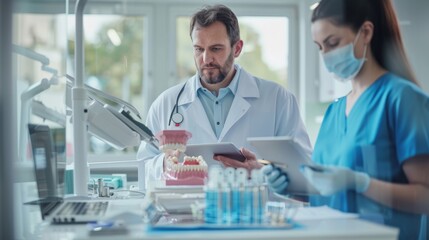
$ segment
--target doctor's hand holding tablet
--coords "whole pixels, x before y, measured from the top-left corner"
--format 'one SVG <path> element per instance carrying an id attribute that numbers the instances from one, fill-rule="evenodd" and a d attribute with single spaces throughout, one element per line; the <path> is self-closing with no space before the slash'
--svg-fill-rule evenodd
<path id="1" fill-rule="evenodd" d="M 241 154 L 245 157 L 244 161 L 242 160 L 238 160 L 224 155 L 218 154 L 219 155 L 214 155 L 213 159 L 218 161 L 222 163 L 225 167 L 244 168 L 248 170 L 249 172 L 253 169 L 258 169 L 262 167 L 263 167 L 263 165 L 257 161 L 256 155 L 248 149 L 242 148 L 240 150 Z"/>

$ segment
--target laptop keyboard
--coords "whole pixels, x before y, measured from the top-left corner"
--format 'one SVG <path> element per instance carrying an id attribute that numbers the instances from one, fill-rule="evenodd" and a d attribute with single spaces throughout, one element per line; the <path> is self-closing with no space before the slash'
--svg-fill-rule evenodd
<path id="1" fill-rule="evenodd" d="M 62 208 L 57 214 L 58 216 L 65 215 L 79 215 L 83 216 L 84 215 L 88 215 L 97 216 L 101 214 L 102 215 L 106 211 L 108 204 L 107 200 L 106 202 L 65 202 Z"/>

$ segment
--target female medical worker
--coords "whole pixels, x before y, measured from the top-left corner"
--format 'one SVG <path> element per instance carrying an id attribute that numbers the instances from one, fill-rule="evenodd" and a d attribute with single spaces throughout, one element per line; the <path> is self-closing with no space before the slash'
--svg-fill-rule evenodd
<path id="1" fill-rule="evenodd" d="M 429 213 L 429 97 L 419 87 L 406 59 L 396 16 L 390 0 L 322 0 L 314 11 L 312 17 L 312 37 L 319 49 L 327 69 L 338 79 L 345 81 L 351 80 L 352 90 L 348 95 L 334 101 L 327 110 L 316 142 L 312 159 L 323 166 L 322 172 L 305 167 L 301 169 L 311 184 L 319 190 L 322 196 L 311 197 L 311 203 L 315 205 L 327 205 L 343 211 L 359 213 L 361 216 L 375 218 L 385 224 L 399 228 L 400 232 L 400 239 L 423 239 L 427 227 L 421 227 L 422 215 Z M 279 193 L 287 193 L 287 177 L 276 169 L 265 167 L 264 171 L 272 188 Z"/>

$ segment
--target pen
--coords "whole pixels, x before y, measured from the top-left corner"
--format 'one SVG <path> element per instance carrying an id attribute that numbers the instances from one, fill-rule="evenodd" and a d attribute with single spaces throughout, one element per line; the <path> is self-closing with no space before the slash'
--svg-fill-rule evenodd
<path id="1" fill-rule="evenodd" d="M 287 169 L 288 167 L 289 166 L 285 163 L 278 162 L 270 160 L 262 159 L 257 159 L 257 163 L 258 162 L 264 165 L 268 165 L 270 164 L 276 167 L 276 166 L 282 168 Z M 330 171 L 328 170 L 322 166 L 311 164 L 304 164 L 300 166 L 303 167 L 307 167 L 316 172 L 323 172 Z"/>
<path id="2" fill-rule="evenodd" d="M 306 164 L 301 166 L 306 167 L 307 167 L 316 172 L 325 172 L 330 171 L 326 169 L 321 166 L 315 165 L 310 165 Z"/>
<path id="3" fill-rule="evenodd" d="M 260 163 L 264 165 L 268 165 L 273 164 L 271 165 L 279 166 L 285 168 L 287 168 L 287 164 L 285 163 L 278 162 L 270 160 L 262 159 L 258 159 L 256 160 L 259 164 Z"/>

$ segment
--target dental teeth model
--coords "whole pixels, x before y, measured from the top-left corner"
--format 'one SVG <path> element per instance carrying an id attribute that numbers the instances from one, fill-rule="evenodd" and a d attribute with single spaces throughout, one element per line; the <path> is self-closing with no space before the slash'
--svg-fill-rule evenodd
<path id="1" fill-rule="evenodd" d="M 164 152 L 166 152 L 169 150 L 180 150 L 178 151 L 183 152 L 186 150 L 186 146 L 188 139 L 192 137 L 191 133 L 185 130 L 163 130 L 156 134 L 156 137 L 159 141 L 159 149 Z"/>
<path id="2" fill-rule="evenodd" d="M 174 156 L 168 156 L 165 162 L 165 170 L 163 175 L 167 185 L 204 185 L 204 181 L 208 174 L 208 166 L 201 156 L 196 157 L 192 156 L 185 156 L 183 162 L 180 162 L 178 158 Z M 159 141 L 159 149 L 165 153 L 171 151 L 177 150 L 184 154 L 188 140 L 192 135 L 191 133 L 184 130 L 164 130 L 155 135 Z"/>
<path id="3" fill-rule="evenodd" d="M 164 175 L 166 181 L 166 185 L 204 185 L 204 180 L 207 176 L 208 168 L 206 163 L 201 156 L 197 157 L 193 157 L 185 156 L 184 160 L 181 164 L 176 157 L 172 157 L 167 159 L 166 164 Z"/>

